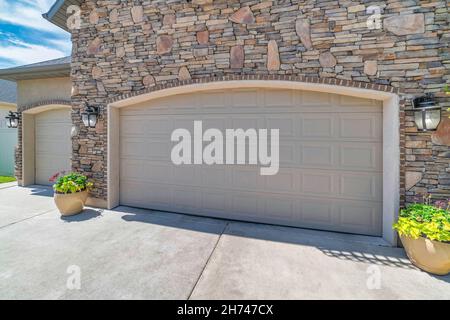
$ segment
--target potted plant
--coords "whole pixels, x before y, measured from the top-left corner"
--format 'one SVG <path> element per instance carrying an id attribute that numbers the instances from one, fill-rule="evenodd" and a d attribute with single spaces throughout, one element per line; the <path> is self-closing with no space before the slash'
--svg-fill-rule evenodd
<path id="1" fill-rule="evenodd" d="M 450 217 L 449 204 L 443 204 L 433 205 L 429 203 L 415 203 L 402 210 L 399 217 L 398 222 L 394 224 L 394 229 L 398 231 L 402 243 L 409 258 L 414 265 L 427 272 L 438 275 L 445 275 L 450 273 Z"/>
<path id="2" fill-rule="evenodd" d="M 53 186 L 54 191 L 54 201 L 60 212 L 64 216 L 69 216 L 77 214 L 83 211 L 86 202 L 88 197 L 88 192 L 92 187 L 92 183 L 89 182 L 86 176 L 77 173 L 61 174 L 58 173 L 49 180 L 55 182 Z"/>

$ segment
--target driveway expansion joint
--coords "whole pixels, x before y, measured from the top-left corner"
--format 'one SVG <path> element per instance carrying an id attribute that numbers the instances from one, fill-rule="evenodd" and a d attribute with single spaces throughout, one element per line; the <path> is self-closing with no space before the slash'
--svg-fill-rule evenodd
<path id="1" fill-rule="evenodd" d="M 16 221 L 13 222 L 2 226 L 0 226 L 0 230 L 4 229 L 10 226 L 15 225 L 22 222 L 35 218 L 39 216 L 41 216 L 48 213 L 55 211 L 55 209 L 50 209 L 52 210 L 48 210 L 41 213 L 39 213 L 29 217 Z"/>
<path id="2" fill-rule="evenodd" d="M 210 253 L 206 262 L 198 276 L 194 285 L 192 288 L 191 292 L 190 292 L 188 297 L 187 300 L 191 300 L 191 298 L 193 294 L 209 263 L 213 255 L 216 250 L 221 239 L 223 235 L 227 229 L 230 223 L 231 222 L 227 222 L 221 232 L 213 248 Z"/>

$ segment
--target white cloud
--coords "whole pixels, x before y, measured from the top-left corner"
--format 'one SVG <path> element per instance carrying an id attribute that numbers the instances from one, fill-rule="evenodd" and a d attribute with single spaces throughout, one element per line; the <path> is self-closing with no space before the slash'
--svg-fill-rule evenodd
<path id="1" fill-rule="evenodd" d="M 35 1 L 27 0 L 18 1 L 12 0 L 0 0 L 0 21 L 2 21 L 13 24 L 27 27 L 42 31 L 50 32 L 58 34 L 64 34 L 63 30 L 49 22 L 42 17 L 42 14 L 48 11 L 55 0 L 33 0 Z"/>
<path id="2" fill-rule="evenodd" d="M 5 59 L 12 62 L 9 66 L 33 63 L 58 58 L 69 55 L 71 50 L 71 44 L 68 33 L 44 19 L 42 13 L 47 12 L 55 0 L 0 0 L 0 22 L 4 22 L 16 26 L 17 30 L 22 29 L 22 33 L 16 32 L 16 34 L 0 32 L 0 59 Z M 24 37 L 23 32 L 23 29 L 33 31 L 29 36 Z M 4 61 L 2 67 L 6 64 Z"/>
<path id="3" fill-rule="evenodd" d="M 58 39 L 49 39 L 51 40 L 47 40 L 47 41 L 52 47 L 57 48 L 63 52 L 64 52 L 66 56 L 71 54 L 72 44 L 70 40 Z"/>
<path id="4" fill-rule="evenodd" d="M 66 56 L 65 52 L 61 50 L 44 46 L 43 45 L 29 44 L 19 40 L 15 39 L 9 39 L 7 43 L 3 44 L 0 44 L 0 58 L 7 59 L 13 61 L 17 64 L 29 64 L 37 62 L 59 58 Z"/>

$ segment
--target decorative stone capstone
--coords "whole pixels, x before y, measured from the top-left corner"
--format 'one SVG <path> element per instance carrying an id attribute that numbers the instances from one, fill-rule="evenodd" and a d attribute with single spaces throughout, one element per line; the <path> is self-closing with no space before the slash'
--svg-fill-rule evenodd
<path id="1" fill-rule="evenodd" d="M 114 23 L 118 22 L 119 14 L 117 9 L 112 9 L 110 13 L 109 18 L 110 23 Z"/>
<path id="2" fill-rule="evenodd" d="M 347 11 L 349 12 L 347 13 L 354 13 L 364 11 L 366 10 L 366 6 L 364 5 L 357 5 L 349 7 L 348 7 Z"/>
<path id="3" fill-rule="evenodd" d="M 180 68 L 178 77 L 180 81 L 190 80 L 191 78 L 190 72 L 189 71 L 187 67 L 184 66 Z"/>
<path id="4" fill-rule="evenodd" d="M 214 0 L 192 0 L 192 3 L 195 5 L 199 5 L 212 4 Z"/>
<path id="5" fill-rule="evenodd" d="M 94 79 L 98 79 L 102 77 L 103 72 L 101 68 L 97 66 L 94 66 L 92 69 L 92 76 Z"/>
<path id="6" fill-rule="evenodd" d="M 425 19 L 423 14 L 405 14 L 403 15 L 395 15 L 384 19 L 384 26 L 385 30 L 390 32 L 396 35 L 402 36 L 403 35 L 420 34 L 425 32 Z"/>
<path id="7" fill-rule="evenodd" d="M 410 190 L 412 188 L 422 179 L 423 175 L 421 172 L 415 172 L 409 171 L 405 173 L 405 186 L 406 190 Z"/>
<path id="8" fill-rule="evenodd" d="M 197 32 L 196 37 L 199 44 L 204 45 L 208 44 L 209 40 L 209 31 L 205 30 L 206 31 L 201 31 Z"/>
<path id="9" fill-rule="evenodd" d="M 97 89 L 98 93 L 102 94 L 106 93 L 103 83 L 101 81 L 97 81 L 96 84 Z"/>
<path id="10" fill-rule="evenodd" d="M 156 82 L 155 81 L 154 77 L 150 75 L 148 75 L 144 77 L 142 81 L 144 86 L 146 87 L 150 87 L 154 85 L 155 85 Z"/>
<path id="11" fill-rule="evenodd" d="M 167 14 L 169 15 L 165 15 L 163 19 L 163 26 L 171 26 L 176 23 L 176 18 L 174 14 Z"/>
<path id="12" fill-rule="evenodd" d="M 77 96 L 79 93 L 78 87 L 74 85 L 72 85 L 71 92 L 71 96 Z"/>
<path id="13" fill-rule="evenodd" d="M 101 171 L 103 167 L 102 162 L 95 162 L 93 166 L 92 167 L 92 171 L 95 172 L 99 172 Z"/>
<path id="14" fill-rule="evenodd" d="M 97 37 L 88 45 L 86 53 L 87 52 L 88 55 L 94 55 L 100 52 L 101 44 L 101 39 Z"/>
<path id="15" fill-rule="evenodd" d="M 325 52 L 320 54 L 319 59 L 320 65 L 325 68 L 332 68 L 336 66 L 337 62 L 336 58 L 334 57 L 332 53 L 328 52 Z"/>
<path id="16" fill-rule="evenodd" d="M 208 55 L 208 48 L 206 47 L 204 48 L 195 48 L 193 49 L 193 53 L 194 57 L 198 58 L 199 57 L 203 57 Z"/>
<path id="17" fill-rule="evenodd" d="M 255 22 L 255 18 L 252 11 L 251 10 L 248 6 L 244 7 L 243 7 L 234 13 L 230 18 L 231 21 L 240 24 L 251 24 Z"/>
<path id="18" fill-rule="evenodd" d="M 171 52 L 173 44 L 173 41 L 171 36 L 166 35 L 162 35 L 158 37 L 156 41 L 157 47 L 157 53 L 161 55 L 164 54 Z"/>
<path id="19" fill-rule="evenodd" d="M 99 16 L 97 12 L 97 10 L 92 10 L 89 16 L 89 20 L 90 24 L 95 25 L 99 22 Z"/>
<path id="20" fill-rule="evenodd" d="M 124 47 L 118 47 L 116 50 L 116 55 L 118 58 L 122 58 L 124 57 L 126 53 Z"/>
<path id="21" fill-rule="evenodd" d="M 378 65 L 377 61 L 371 60 L 373 61 L 365 61 L 364 66 L 364 73 L 370 76 L 374 76 L 377 74 L 378 70 Z"/>
<path id="22" fill-rule="evenodd" d="M 305 48 L 309 50 L 313 48 L 311 38 L 311 32 L 310 23 L 309 19 L 298 18 L 296 22 L 296 32 Z"/>
<path id="23" fill-rule="evenodd" d="M 134 23 L 139 23 L 143 22 L 144 18 L 143 7 L 141 6 L 133 6 L 131 9 L 131 15 Z"/>
<path id="24" fill-rule="evenodd" d="M 267 65 L 267 69 L 270 71 L 278 71 L 280 68 L 280 60 L 278 46 L 277 42 L 274 40 L 270 40 L 268 44 L 268 52 Z"/>
<path id="25" fill-rule="evenodd" d="M 243 46 L 239 45 L 231 48 L 230 53 L 230 67 L 233 69 L 243 68 L 244 65 L 245 55 Z"/>
<path id="26" fill-rule="evenodd" d="M 450 119 L 446 117 L 443 117 L 437 129 L 432 135 L 432 142 L 435 144 L 439 145 L 450 146 Z"/>

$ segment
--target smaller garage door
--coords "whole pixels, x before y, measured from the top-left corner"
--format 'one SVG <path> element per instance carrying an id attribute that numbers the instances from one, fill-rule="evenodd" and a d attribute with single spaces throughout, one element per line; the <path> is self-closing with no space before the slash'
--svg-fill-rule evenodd
<path id="1" fill-rule="evenodd" d="M 49 178 L 58 172 L 71 170 L 71 119 L 70 110 L 66 109 L 58 109 L 44 112 L 36 115 L 35 120 L 35 183 L 41 185 L 50 185 Z"/>

